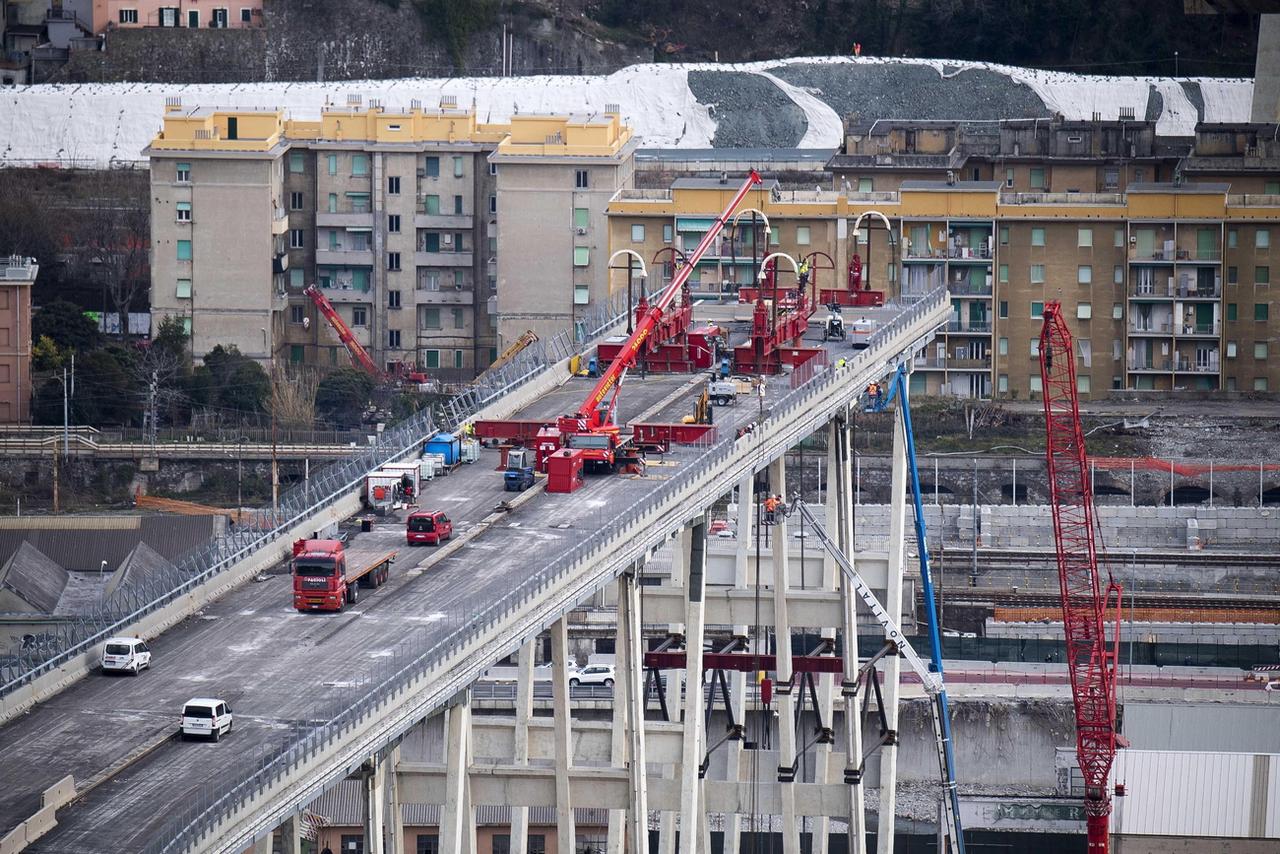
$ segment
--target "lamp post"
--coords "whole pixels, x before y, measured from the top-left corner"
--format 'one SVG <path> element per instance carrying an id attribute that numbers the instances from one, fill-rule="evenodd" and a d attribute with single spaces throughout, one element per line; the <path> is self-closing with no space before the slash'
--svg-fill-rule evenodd
<path id="1" fill-rule="evenodd" d="M 607 264 L 607 269 L 627 269 L 627 331 L 629 335 L 633 332 L 633 322 L 634 318 L 633 309 L 632 286 L 636 261 L 639 265 L 639 276 L 643 283 L 648 277 L 647 267 L 641 255 L 630 249 L 621 249 L 614 252 L 610 257 Z M 620 255 L 627 255 L 627 267 L 614 266 L 614 260 Z M 644 287 L 642 283 L 642 295 Z"/>
<path id="2" fill-rule="evenodd" d="M 268 351 L 269 365 L 269 376 L 271 387 L 271 427 L 272 443 L 271 464 L 273 527 L 278 523 L 278 500 L 279 486 L 277 453 L 276 400 L 276 380 L 274 372 L 274 349 L 269 345 L 267 332 L 266 328 L 261 328 L 264 341 L 264 349 Z"/>

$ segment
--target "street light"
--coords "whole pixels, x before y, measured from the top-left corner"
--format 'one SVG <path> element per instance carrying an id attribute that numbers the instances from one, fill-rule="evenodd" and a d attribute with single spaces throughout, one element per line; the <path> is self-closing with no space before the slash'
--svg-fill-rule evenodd
<path id="1" fill-rule="evenodd" d="M 633 273 L 635 269 L 634 262 L 639 261 L 639 276 L 643 281 L 649 277 L 643 257 L 631 249 L 621 249 L 614 252 L 609 258 L 607 264 L 607 269 L 626 269 L 628 274 L 627 279 L 627 331 L 630 335 L 633 331 L 632 290 Z M 628 262 L 626 268 L 613 266 L 614 259 L 620 255 L 626 255 Z"/>

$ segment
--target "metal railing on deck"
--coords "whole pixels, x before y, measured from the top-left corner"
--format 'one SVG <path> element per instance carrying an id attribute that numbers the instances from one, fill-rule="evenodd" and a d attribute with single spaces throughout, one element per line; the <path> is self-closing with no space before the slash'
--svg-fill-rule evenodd
<path id="1" fill-rule="evenodd" d="M 756 437 L 727 435 L 702 441 L 699 455 L 686 462 L 678 473 L 619 512 L 610 514 L 604 505 L 580 520 L 580 529 L 592 532 L 548 565 L 532 571 L 520 585 L 489 602 L 462 602 L 446 610 L 443 618 L 430 627 L 419 628 L 339 697 L 300 716 L 280 742 L 261 746 L 246 761 L 228 768 L 217 780 L 210 780 L 188 798 L 188 808 L 174 817 L 143 854 L 160 854 L 187 849 L 236 813 L 251 798 L 277 782 L 296 767 L 319 755 L 334 740 L 347 735 L 387 702 L 495 628 L 499 622 L 533 604 L 534 599 L 573 568 L 603 551 L 639 523 L 646 513 L 678 496 L 715 464 L 724 462 L 733 454 L 738 441 L 754 442 Z M 926 313 L 937 310 L 948 295 L 941 288 L 898 315 L 870 336 L 867 349 L 853 354 L 844 367 L 826 367 L 771 404 L 757 434 L 785 425 L 801 407 L 811 408 L 814 396 L 823 396 L 844 370 L 869 366 L 876 349 Z"/>

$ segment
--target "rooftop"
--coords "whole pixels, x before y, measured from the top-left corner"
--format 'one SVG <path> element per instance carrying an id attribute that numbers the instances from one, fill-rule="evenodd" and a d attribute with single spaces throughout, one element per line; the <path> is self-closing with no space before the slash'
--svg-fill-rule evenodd
<path id="1" fill-rule="evenodd" d="M 741 184 L 745 176 L 738 176 L 722 180 L 715 178 L 679 178 L 672 182 L 671 189 L 676 190 L 727 190 L 736 191 Z M 770 192 L 778 188 L 779 182 L 775 179 L 767 178 L 762 180 L 761 184 L 751 189 Z"/>

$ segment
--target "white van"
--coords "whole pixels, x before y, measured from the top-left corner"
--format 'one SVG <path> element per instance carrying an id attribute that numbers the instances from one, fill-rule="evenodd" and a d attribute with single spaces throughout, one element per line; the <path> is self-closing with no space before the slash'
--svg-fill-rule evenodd
<path id="1" fill-rule="evenodd" d="M 137 637 L 115 637 L 107 640 L 103 650 L 101 665 L 104 672 L 127 672 L 137 676 L 142 669 L 149 669 L 151 664 L 151 653 L 146 643 Z"/>
<path id="2" fill-rule="evenodd" d="M 222 734 L 231 732 L 233 724 L 232 710 L 226 702 L 219 699 L 209 698 L 193 698 L 184 703 L 180 724 L 180 735 L 184 738 L 191 736 L 211 737 L 214 742 L 218 741 Z"/>

